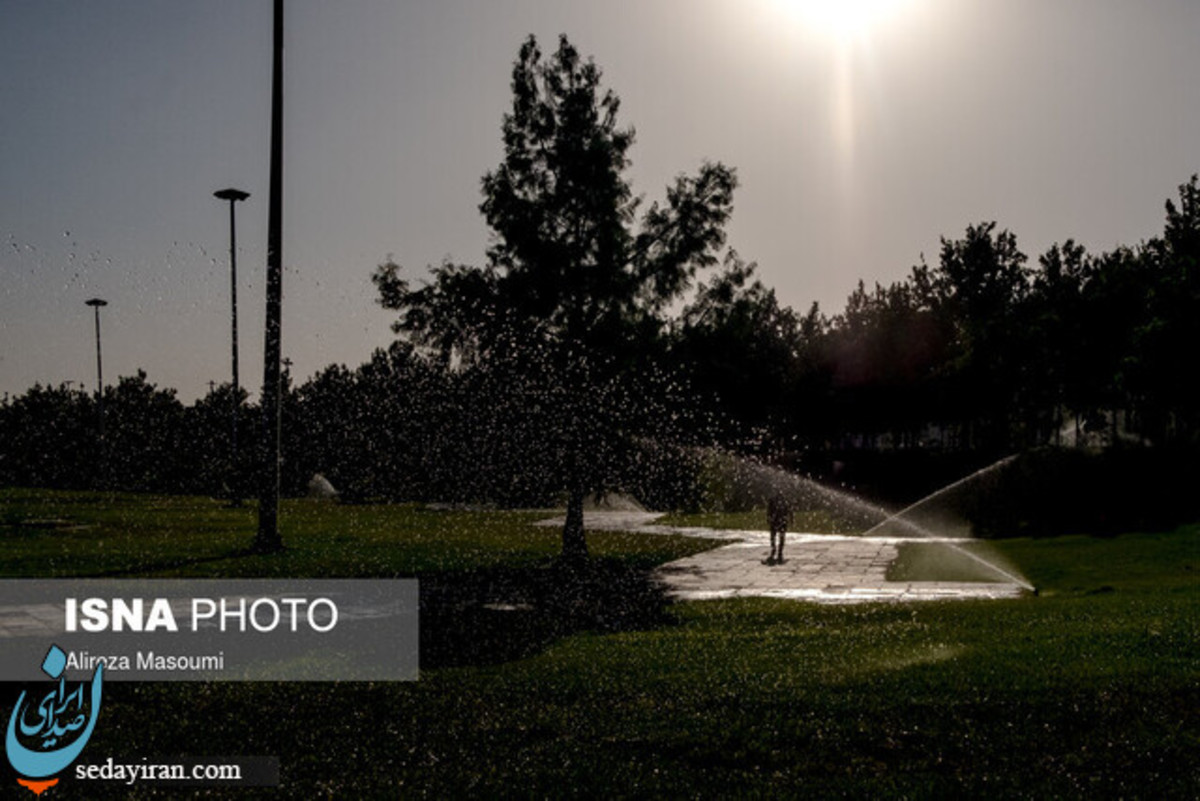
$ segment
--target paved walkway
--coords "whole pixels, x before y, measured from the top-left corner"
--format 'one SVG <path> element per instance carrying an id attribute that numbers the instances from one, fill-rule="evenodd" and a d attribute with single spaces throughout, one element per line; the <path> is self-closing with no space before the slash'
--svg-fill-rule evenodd
<path id="1" fill-rule="evenodd" d="M 808 534 L 788 534 L 784 565 L 767 565 L 762 562 L 769 551 L 769 534 L 764 531 L 725 530 L 657 525 L 653 521 L 662 515 L 648 512 L 585 512 L 584 519 L 586 529 L 692 536 L 731 541 L 726 545 L 660 566 L 658 574 L 674 597 L 687 600 L 753 596 L 787 598 L 834 604 L 870 602 L 1019 597 L 1025 590 L 1015 583 L 968 582 L 891 582 L 886 579 L 887 568 L 898 555 L 898 546 L 909 539 Z M 541 526 L 563 526 L 562 516 L 537 523 Z M 921 542 L 961 543 L 966 540 L 921 538 Z"/>

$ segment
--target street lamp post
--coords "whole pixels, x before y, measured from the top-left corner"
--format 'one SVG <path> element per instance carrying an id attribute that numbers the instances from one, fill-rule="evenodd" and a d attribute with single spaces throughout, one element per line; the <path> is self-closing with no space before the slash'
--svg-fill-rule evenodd
<path id="1" fill-rule="evenodd" d="M 93 298 L 86 301 L 86 305 L 93 307 L 95 318 L 96 346 L 97 358 L 97 392 L 98 414 L 98 430 L 100 439 L 103 440 L 104 434 L 104 416 L 103 393 L 102 362 L 101 336 L 100 321 L 100 308 L 108 305 L 107 301 L 99 298 Z"/>
<path id="2" fill-rule="evenodd" d="M 237 202 L 246 200 L 250 194 L 232 187 L 214 192 L 216 198 L 229 201 L 230 227 L 231 299 L 232 333 L 232 392 L 231 415 L 231 457 L 232 475 L 231 479 L 232 503 L 235 507 L 241 505 L 240 473 L 238 467 L 238 423 L 240 403 L 237 296 L 236 249 L 236 225 L 235 206 Z"/>
<path id="3" fill-rule="evenodd" d="M 280 488 L 280 388 L 282 275 L 283 75 L 283 0 L 274 0 L 269 202 L 267 256 L 265 336 L 264 345 L 264 381 L 261 399 L 263 418 L 263 458 L 258 515 L 258 528 L 253 548 L 259 552 L 273 552 L 281 550 L 283 546 L 278 530 L 278 511 Z"/>

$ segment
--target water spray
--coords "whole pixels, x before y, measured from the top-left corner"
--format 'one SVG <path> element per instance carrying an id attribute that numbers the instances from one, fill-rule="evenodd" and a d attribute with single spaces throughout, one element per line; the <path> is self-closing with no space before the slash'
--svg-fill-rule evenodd
<path id="1" fill-rule="evenodd" d="M 1005 570 L 997 565 L 970 552 L 954 543 L 941 543 L 946 545 L 955 551 L 969 558 L 1027 590 L 1031 591 L 1034 595 L 1038 594 L 1036 587 L 1027 581 Z"/>
<path id="2" fill-rule="evenodd" d="M 889 525 L 898 525 L 912 533 L 912 540 L 935 540 L 982 566 L 1011 584 L 1037 595 L 1039 591 L 1031 583 L 1008 570 L 943 538 L 925 526 L 907 518 L 910 514 L 965 484 L 1008 465 L 1017 458 L 1017 454 L 1010 455 L 951 483 L 924 497 L 895 513 L 852 494 L 829 487 L 817 481 L 752 459 L 727 454 L 736 462 L 752 468 L 752 475 L 748 479 L 773 491 L 783 490 L 803 495 L 808 494 L 834 506 L 839 512 L 868 521 L 879 520 L 856 536 L 868 537 Z"/>
<path id="3" fill-rule="evenodd" d="M 917 524 L 902 520 L 903 517 L 958 487 L 983 475 L 996 470 L 1010 463 L 1016 459 L 1018 455 L 1013 454 L 1002 459 L 950 484 L 919 500 L 863 532 L 862 536 L 868 536 L 883 527 L 891 523 L 898 522 L 907 527 L 921 532 L 928 533 L 924 528 Z"/>

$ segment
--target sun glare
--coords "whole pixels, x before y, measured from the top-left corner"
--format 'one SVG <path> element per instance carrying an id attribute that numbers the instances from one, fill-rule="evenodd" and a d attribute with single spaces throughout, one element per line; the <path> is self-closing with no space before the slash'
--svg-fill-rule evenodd
<path id="1" fill-rule="evenodd" d="M 849 204 L 857 185 L 855 170 L 863 127 L 880 118 L 882 99 L 869 92 L 879 47 L 901 35 L 928 0 L 761 0 L 773 8 L 775 21 L 786 16 L 787 46 L 799 48 L 809 65 L 827 58 L 829 146 L 830 162 L 838 169 L 834 182 L 843 203 Z"/>
<path id="2" fill-rule="evenodd" d="M 785 0 L 805 23 L 815 29 L 840 41 L 845 42 L 862 37 L 897 13 L 904 0 Z"/>

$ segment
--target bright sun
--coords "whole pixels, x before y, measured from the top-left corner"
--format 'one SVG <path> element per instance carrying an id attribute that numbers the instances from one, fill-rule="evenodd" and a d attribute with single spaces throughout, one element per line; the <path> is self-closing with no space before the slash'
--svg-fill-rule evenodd
<path id="1" fill-rule="evenodd" d="M 861 37 L 896 13 L 905 0 L 785 0 L 808 25 L 843 42 Z"/>

